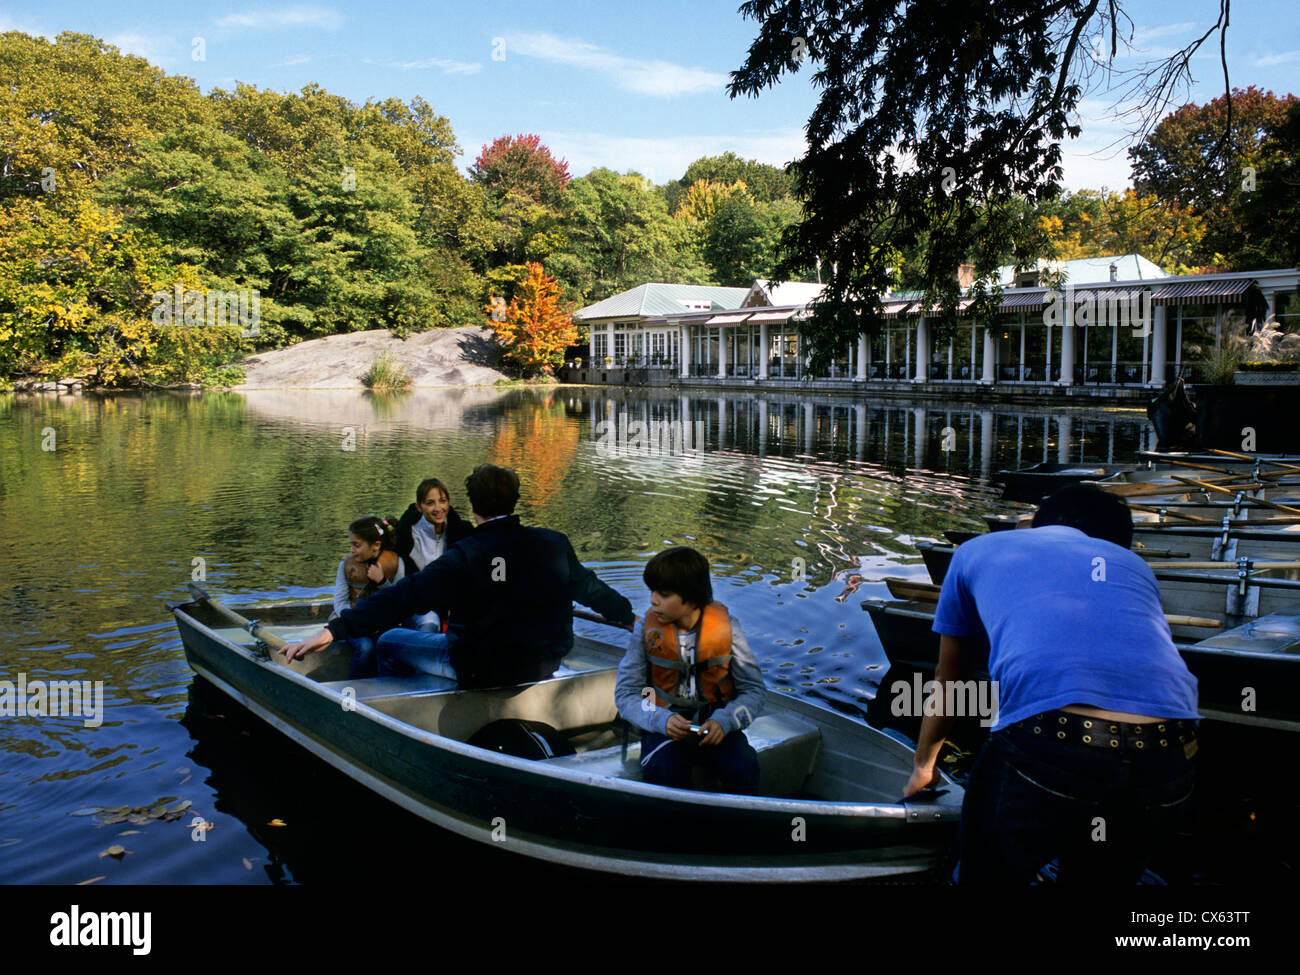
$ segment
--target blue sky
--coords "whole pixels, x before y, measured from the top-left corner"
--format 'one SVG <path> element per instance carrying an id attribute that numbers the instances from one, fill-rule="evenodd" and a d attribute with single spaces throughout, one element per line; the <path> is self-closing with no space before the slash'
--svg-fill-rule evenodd
<path id="1" fill-rule="evenodd" d="M 739 2 L 546 2 L 279 2 L 126 0 L 121 3 L 55 1 L 41 4 L 0 4 L 0 31 L 16 29 L 52 38 L 63 29 L 94 34 L 175 74 L 189 75 L 205 92 L 240 81 L 278 90 L 297 90 L 311 81 L 353 100 L 420 95 L 451 122 L 468 167 L 482 145 L 501 134 L 534 132 L 580 176 L 596 166 L 636 171 L 658 182 L 679 177 L 690 160 L 728 150 L 778 166 L 802 153 L 802 129 L 817 96 L 806 70 L 755 98 L 728 99 L 724 89 L 729 72 L 741 64 L 758 25 L 739 16 Z M 1292 2 L 1250 0 L 1233 4 L 1228 53 L 1232 82 L 1285 93 L 1300 88 L 1300 26 Z M 1065 149 L 1066 182 L 1072 188 L 1127 185 L 1126 149 L 1133 126 L 1110 116 L 1113 97 L 1098 91 L 1084 101 L 1084 135 Z M 1129 56 L 1124 65 L 1163 55 L 1205 31 L 1217 15 L 1218 0 L 1128 0 L 1142 55 Z M 1205 101 L 1222 91 L 1216 45 L 1192 61 L 1196 84 L 1182 100 Z M 204 60 L 193 59 L 195 38 L 203 38 Z"/>

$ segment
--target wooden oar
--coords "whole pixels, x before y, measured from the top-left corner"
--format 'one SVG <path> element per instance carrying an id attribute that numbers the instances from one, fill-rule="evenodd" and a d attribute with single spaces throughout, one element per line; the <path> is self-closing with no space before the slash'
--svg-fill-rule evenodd
<path id="1" fill-rule="evenodd" d="M 890 592 L 895 598 L 919 602 L 937 602 L 941 586 L 932 584 L 913 582 L 909 580 L 885 578 Z M 1178 625 L 1211 628 L 1221 628 L 1224 624 L 1218 619 L 1171 614 L 1165 614 L 1166 621 L 1171 625 Z"/>
<path id="2" fill-rule="evenodd" d="M 1129 502 L 1128 507 L 1135 510 L 1161 514 L 1165 517 L 1175 518 L 1194 523 L 1218 524 L 1217 520 L 1166 509 L 1155 506 Z"/>
<path id="3" fill-rule="evenodd" d="M 247 632 L 272 649 L 279 650 L 290 642 L 275 634 L 262 631 L 261 624 L 257 621 L 251 621 L 211 598 L 204 589 L 193 583 L 189 583 L 188 588 L 197 601 L 204 602 L 217 613 Z"/>
<path id="4" fill-rule="evenodd" d="M 1181 478 L 1176 475 L 1172 475 L 1175 479 L 1214 491 L 1229 494 L 1237 493 L 1225 488 L 1192 478 Z M 1259 498 L 1251 499 L 1258 504 L 1295 515 L 1300 515 L 1300 508 L 1289 506 Z"/>
<path id="5" fill-rule="evenodd" d="M 1260 458 L 1247 454 L 1211 448 L 1207 453 L 1244 460 L 1251 461 L 1262 464 L 1267 464 L 1278 467 L 1294 472 L 1300 472 L 1300 466 L 1295 465 L 1275 460 L 1271 460 Z"/>
<path id="6" fill-rule="evenodd" d="M 1152 568 L 1197 569 L 1234 569 L 1238 566 L 1236 561 L 1210 561 L 1190 562 L 1176 561 L 1148 561 L 1148 566 Z M 1285 570 L 1300 569 L 1300 561 L 1251 561 L 1250 567 L 1252 572 L 1268 570 Z"/>

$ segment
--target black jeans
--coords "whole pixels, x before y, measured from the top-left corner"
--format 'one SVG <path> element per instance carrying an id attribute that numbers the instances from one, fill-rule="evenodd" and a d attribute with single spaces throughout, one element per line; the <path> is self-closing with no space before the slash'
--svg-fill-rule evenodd
<path id="1" fill-rule="evenodd" d="M 757 754 L 741 730 L 729 732 L 718 745 L 702 746 L 693 735 L 679 741 L 654 732 L 645 732 L 642 736 L 642 760 L 644 779 L 649 783 L 687 789 L 692 788 L 692 766 L 698 762 L 718 775 L 725 793 L 752 795 L 757 793 L 759 784 L 759 768 Z"/>
<path id="2" fill-rule="evenodd" d="M 1129 748 L 1105 749 L 1034 734 L 1025 726 L 1014 726 L 992 734 L 978 756 L 966 787 L 960 831 L 961 860 L 958 878 L 959 884 L 1029 884 L 1040 867 L 1059 856 L 1058 883 L 1136 884 L 1152 855 L 1178 829 L 1189 808 L 1196 767 L 1182 745 L 1138 751 Z"/>

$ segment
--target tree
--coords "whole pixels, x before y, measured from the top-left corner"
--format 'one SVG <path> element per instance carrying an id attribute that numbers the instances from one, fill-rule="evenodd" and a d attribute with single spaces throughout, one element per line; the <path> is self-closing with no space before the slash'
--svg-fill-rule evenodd
<path id="1" fill-rule="evenodd" d="M 665 185 L 665 198 L 670 212 L 676 215 L 682 199 L 693 185 L 701 181 L 725 185 L 744 183 L 753 197 L 759 202 L 768 203 L 794 195 L 795 185 L 793 177 L 782 169 L 752 160 L 745 160 L 730 151 L 719 156 L 701 157 L 690 164 L 681 178 Z"/>
<path id="2" fill-rule="evenodd" d="M 1016 250 L 1018 197 L 1033 203 L 1060 193 L 1062 140 L 1079 135 L 1077 105 L 1099 76 L 1114 79 L 1119 46 L 1132 38 L 1132 26 L 1118 0 L 1006 0 L 995 5 L 956 0 L 901 4 L 893 0 L 748 0 L 740 10 L 761 25 L 744 64 L 730 77 L 729 94 L 754 96 L 809 59 L 821 94 L 806 128 L 807 150 L 792 166 L 806 218 L 784 235 L 780 279 L 820 258 L 827 286 L 806 329 L 813 342 L 814 369 L 825 364 L 834 347 L 880 318 L 881 296 L 895 279 L 890 262 L 925 236 L 913 264 L 929 296 L 952 310 L 959 294 L 952 271 L 973 256 L 981 279 L 990 281 L 1001 253 Z M 1187 59 L 1211 34 L 1227 30 L 1227 0 L 1221 0 L 1219 19 L 1207 32 L 1152 73 L 1129 75 L 1147 115 L 1158 113 L 1187 74 Z"/>
<path id="3" fill-rule="evenodd" d="M 577 340 L 578 333 L 570 315 L 562 310 L 560 303 L 560 289 L 554 278 L 546 274 L 539 263 L 528 262 L 526 276 L 519 286 L 518 292 L 506 309 L 503 320 L 489 323 L 503 349 L 503 359 L 517 367 L 524 375 L 534 375 L 540 372 L 550 374 L 554 368 L 562 363 L 565 350 Z M 494 310 L 490 304 L 487 309 L 490 316 Z"/>
<path id="4" fill-rule="evenodd" d="M 1258 172 L 1265 159 L 1269 135 L 1278 128 L 1297 99 L 1293 94 L 1280 98 L 1252 86 L 1219 97 L 1204 105 L 1189 104 L 1166 116 L 1144 140 L 1129 151 L 1135 187 L 1138 193 L 1198 214 L 1205 223 L 1205 236 L 1194 257 L 1194 263 L 1245 267 L 1251 261 L 1246 242 L 1250 234 L 1243 218 L 1248 197 L 1256 192 L 1267 195 L 1271 187 L 1259 183 Z"/>
<path id="5" fill-rule="evenodd" d="M 499 198 L 511 191 L 520 193 L 537 204 L 552 207 L 557 205 L 570 179 L 567 161 L 563 159 L 557 161 L 546 146 L 542 145 L 538 135 L 517 135 L 498 137 L 490 146 L 484 146 L 470 170 L 470 178 L 485 187 L 493 198 Z"/>
<path id="6" fill-rule="evenodd" d="M 1271 128 L 1257 182 L 1258 192 L 1246 196 L 1243 220 L 1247 237 L 1245 253 L 1257 260 L 1259 266 L 1300 266 L 1300 100 L 1291 105 L 1285 118 Z"/>

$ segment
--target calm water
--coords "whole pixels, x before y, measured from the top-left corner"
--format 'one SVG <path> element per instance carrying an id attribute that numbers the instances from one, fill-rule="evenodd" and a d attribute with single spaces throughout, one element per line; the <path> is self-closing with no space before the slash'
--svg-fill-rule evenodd
<path id="1" fill-rule="evenodd" d="M 567 532 L 581 558 L 641 610 L 646 602 L 640 571 L 650 554 L 671 544 L 691 544 L 711 558 L 716 593 L 742 622 L 771 686 L 861 716 L 888 667 L 861 600 L 886 593 L 883 575 L 927 577 L 912 542 L 954 527 L 981 528 L 980 514 L 999 506 L 989 472 L 1046 459 L 1129 462 L 1150 441 L 1144 418 L 1133 411 L 1038 413 L 853 403 L 813 397 L 685 396 L 572 388 L 545 391 L 449 390 L 383 400 L 355 393 L 285 391 L 67 398 L 0 398 L 0 678 L 103 680 L 106 695 L 102 726 L 89 728 L 77 717 L 0 717 L 0 880 L 12 882 L 197 883 L 331 882 L 433 874 L 453 859 L 474 869 L 521 875 L 553 869 L 456 838 L 386 804 L 295 747 L 191 674 L 165 602 L 186 598 L 184 585 L 197 573 L 229 603 L 327 596 L 354 517 L 402 512 L 422 477 L 438 476 L 452 488 L 452 503 L 468 517 L 462 481 L 483 460 L 514 466 L 523 478 L 522 518 Z M 1174 879 L 1225 881 L 1289 878 L 1299 817 L 1294 787 L 1274 785 L 1292 746 L 1287 735 L 1245 736 L 1225 730 L 1205 745 L 1199 823 L 1164 869 Z M 164 802 L 192 802 L 182 821 L 102 825 L 88 809 Z M 685 431 L 694 450 L 666 456 L 658 448 Z M 200 842 L 188 826 L 194 812 L 215 825 Z M 119 860 L 98 855 L 114 842 L 132 851 Z M 850 571 L 867 580 L 850 592 Z M 581 622 L 579 632 L 611 633 Z"/>

